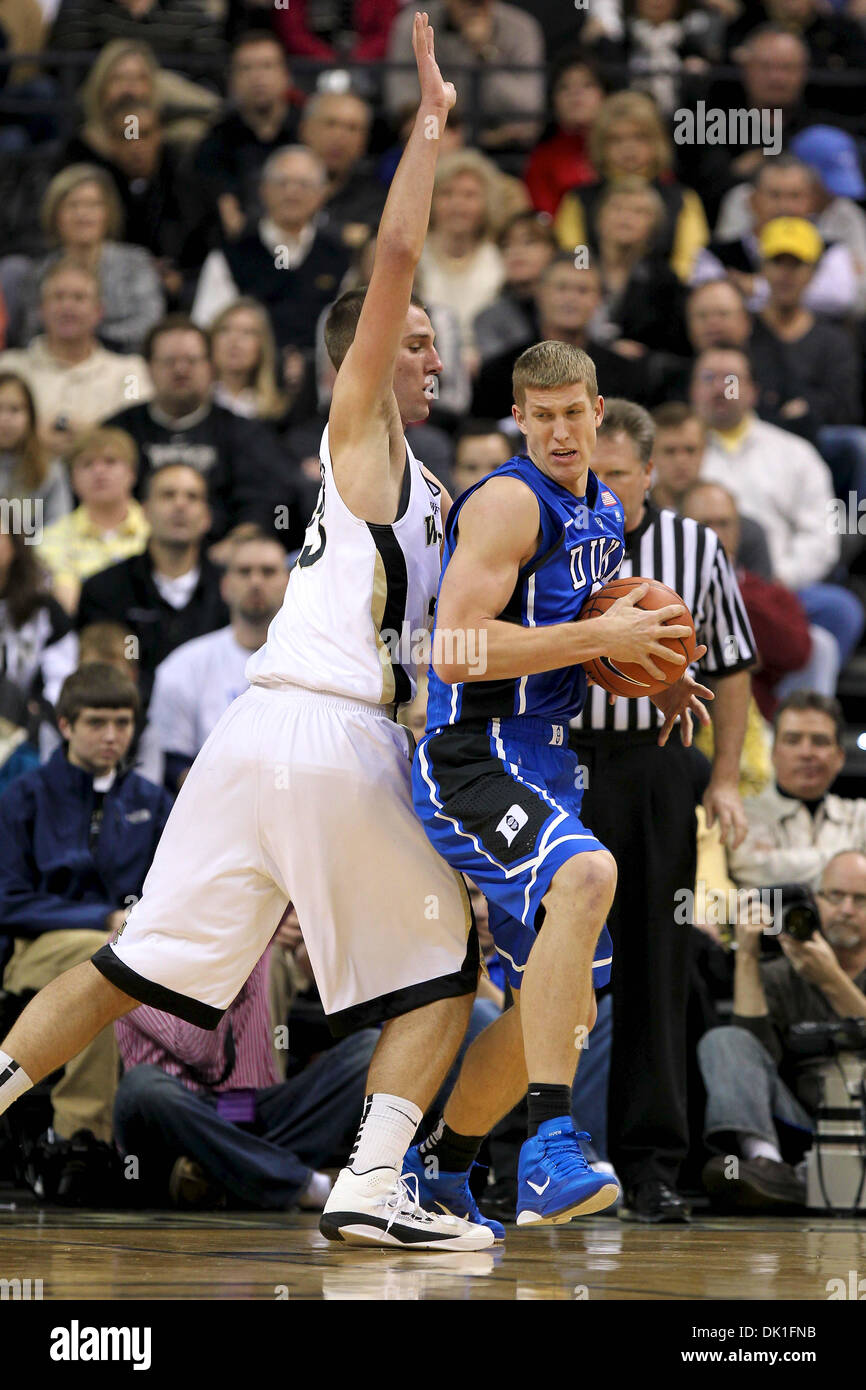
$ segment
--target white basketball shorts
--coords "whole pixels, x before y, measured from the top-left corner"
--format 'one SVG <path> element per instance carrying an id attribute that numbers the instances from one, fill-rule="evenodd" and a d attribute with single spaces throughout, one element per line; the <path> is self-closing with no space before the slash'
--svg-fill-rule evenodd
<path id="1" fill-rule="evenodd" d="M 222 716 L 191 768 L 170 815 L 142 891 L 119 934 L 92 959 L 109 981 L 132 997 L 205 1028 L 215 1028 L 270 941 L 289 899 L 294 903 L 326 1015 L 337 1036 L 407 1012 L 435 999 L 471 993 L 477 984 L 478 945 L 464 882 L 434 851 L 412 807 L 410 735 L 377 706 L 291 687 L 277 689 L 250 687 Z"/>

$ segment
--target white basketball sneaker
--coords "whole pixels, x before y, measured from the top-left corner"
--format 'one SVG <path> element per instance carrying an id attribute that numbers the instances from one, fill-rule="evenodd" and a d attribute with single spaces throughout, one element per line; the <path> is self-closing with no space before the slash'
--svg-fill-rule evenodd
<path id="1" fill-rule="evenodd" d="M 380 1245 L 410 1249 L 427 1249 L 469 1251 L 485 1249 L 493 1244 L 494 1237 L 491 1228 L 473 1224 L 452 1215 L 435 1213 L 422 1208 L 419 1201 L 417 1179 L 412 1175 L 401 1177 L 393 1168 L 378 1168 L 359 1175 L 345 1167 L 340 1173 L 327 1199 L 319 1225 L 320 1232 L 328 1239 L 352 1245 Z"/>

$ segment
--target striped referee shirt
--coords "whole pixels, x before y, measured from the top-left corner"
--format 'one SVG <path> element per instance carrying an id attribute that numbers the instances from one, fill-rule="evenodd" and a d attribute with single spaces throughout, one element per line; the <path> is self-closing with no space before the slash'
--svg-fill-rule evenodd
<path id="1" fill-rule="evenodd" d="M 698 643 L 707 645 L 706 655 L 689 669 L 704 676 L 730 675 L 755 663 L 756 647 L 734 573 L 716 533 L 692 519 L 682 517 L 668 509 L 660 510 L 647 502 L 641 524 L 626 534 L 626 554 L 617 577 L 655 578 L 680 594 L 693 616 Z M 614 731 L 650 730 L 663 724 L 665 718 L 647 696 L 634 699 L 620 697 L 611 705 L 607 693 L 598 686 L 590 686 L 584 711 L 571 722 L 571 728 Z"/>

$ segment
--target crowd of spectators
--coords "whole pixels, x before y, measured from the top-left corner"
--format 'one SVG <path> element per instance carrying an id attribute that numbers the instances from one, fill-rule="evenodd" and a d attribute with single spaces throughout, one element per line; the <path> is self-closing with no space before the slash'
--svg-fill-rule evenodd
<path id="1" fill-rule="evenodd" d="M 323 348 L 323 317 L 341 290 L 366 283 L 382 209 L 415 106 L 410 3 L 375 0 L 0 0 L 0 973 L 8 998 L 39 987 L 110 936 L 143 883 L 156 840 L 187 770 L 222 712 L 245 686 L 244 666 L 277 610 L 318 491 L 318 445 L 334 377 Z M 428 0 L 440 64 L 460 98 L 443 141 L 418 285 L 437 331 L 431 420 L 408 430 L 412 449 L 458 495 L 519 448 L 510 417 L 512 365 L 526 346 L 549 337 L 586 349 L 596 362 L 601 395 L 635 401 L 654 414 L 653 501 L 716 530 L 735 568 L 758 648 L 743 778 L 760 762 L 746 841 L 723 862 L 723 881 L 745 887 L 804 880 L 818 892 L 823 935 L 760 965 L 761 928 L 733 922 L 730 934 L 695 925 L 729 961 L 727 1013 L 693 1048 L 707 1096 L 703 1159 L 719 1147 L 742 1158 L 739 1186 L 709 1157 L 704 1181 L 717 1200 L 773 1209 L 803 1202 L 800 1160 L 816 1105 L 787 1064 L 785 1030 L 793 1020 L 866 1013 L 866 814 L 829 790 L 844 763 L 840 673 L 856 691 L 866 613 L 866 551 L 858 517 L 866 494 L 866 123 L 860 95 L 866 62 L 866 7 L 857 0 L 599 0 L 589 8 L 536 0 Z M 82 1129 L 143 1159 L 149 1200 L 319 1206 L 361 1098 L 371 1036 L 327 1048 L 298 924 L 289 906 L 271 948 L 213 1038 L 145 1007 L 117 1026 L 116 1040 L 102 1035 L 50 1090 L 54 1134 L 61 1145 Z M 609 1011 L 600 1000 L 598 1042 L 581 1064 L 583 1119 L 590 1109 L 602 1162 Z M 474 1029 L 503 1002 L 493 960 Z M 291 1012 L 300 1052 L 270 1045 Z"/>

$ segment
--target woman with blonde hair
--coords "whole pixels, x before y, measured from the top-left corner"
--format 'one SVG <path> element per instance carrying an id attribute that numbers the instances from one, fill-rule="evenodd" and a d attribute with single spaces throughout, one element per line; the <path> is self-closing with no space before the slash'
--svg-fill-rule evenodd
<path id="1" fill-rule="evenodd" d="M 39 330 L 39 289 L 44 272 L 62 257 L 94 272 L 99 277 L 103 314 L 98 333 L 107 346 L 119 352 L 137 351 L 150 327 L 165 314 L 165 302 L 160 281 L 150 253 L 143 247 L 122 243 L 123 212 L 114 182 L 104 170 L 93 164 L 73 164 L 61 170 L 51 181 L 42 201 L 41 218 L 47 241 L 55 247 L 47 256 L 31 262 L 21 282 L 13 335 L 20 344 L 28 344 Z"/>
<path id="2" fill-rule="evenodd" d="M 419 265 L 419 282 L 422 294 L 432 302 L 450 307 L 459 320 L 465 356 L 475 357 L 473 323 L 478 314 L 496 299 L 504 281 L 503 259 L 495 241 L 495 202 L 497 182 L 490 163 L 477 151 L 463 148 L 440 160 L 435 177 L 429 233 Z"/>
<path id="3" fill-rule="evenodd" d="M 241 416 L 277 421 L 286 413 L 288 402 L 277 386 L 277 357 L 275 340 L 267 313 L 258 301 L 250 297 L 240 297 L 225 307 L 215 318 L 210 326 L 214 380 L 213 396 L 216 403 Z"/>
<path id="4" fill-rule="evenodd" d="M 687 284 L 697 252 L 708 243 L 710 235 L 705 210 L 696 192 L 679 184 L 673 175 L 671 142 L 653 98 L 636 91 L 619 91 L 604 101 L 593 125 L 589 145 L 591 159 L 600 176 L 596 182 L 573 189 L 561 201 L 554 225 L 561 248 L 572 252 L 581 245 L 593 251 L 598 245 L 596 214 L 600 194 L 609 182 L 636 174 L 652 183 L 664 202 L 665 216 L 657 232 L 655 245 L 683 282 Z"/>
<path id="5" fill-rule="evenodd" d="M 153 49 L 144 40 L 119 38 L 110 41 L 102 47 L 78 93 L 85 123 L 82 129 L 66 149 L 64 162 L 92 158 L 94 153 L 105 155 L 107 150 L 104 114 L 116 99 L 123 96 L 153 103 L 160 108 L 165 126 L 166 139 L 171 143 L 192 144 L 204 135 L 208 121 L 220 107 L 219 97 L 177 72 L 160 67 Z"/>
<path id="6" fill-rule="evenodd" d="M 663 256 L 654 247 L 654 238 L 665 217 L 665 206 L 657 190 L 645 178 L 633 175 L 609 183 L 599 198 L 596 215 L 599 251 L 595 261 L 602 293 L 602 304 L 590 327 L 593 337 L 628 355 L 639 356 L 646 349 L 686 356 L 689 350 L 684 315 L 686 289 Z"/>
<path id="7" fill-rule="evenodd" d="M 13 372 L 3 371 L 0 375 L 0 499 L 28 499 L 41 504 L 41 517 L 33 517 L 46 526 L 58 520 L 71 510 L 72 496 L 64 466 L 59 460 L 51 458 L 40 440 L 35 402 L 29 387 L 23 379 Z"/>

